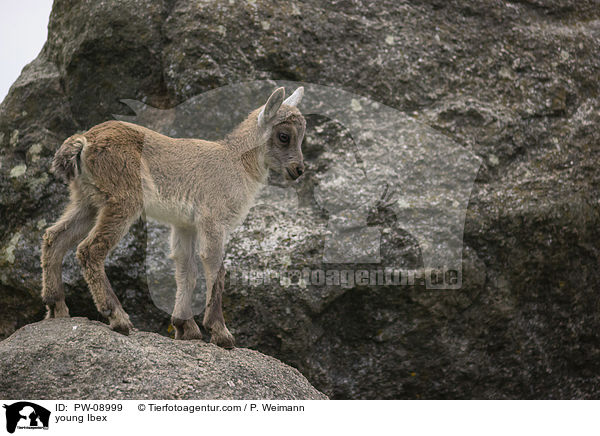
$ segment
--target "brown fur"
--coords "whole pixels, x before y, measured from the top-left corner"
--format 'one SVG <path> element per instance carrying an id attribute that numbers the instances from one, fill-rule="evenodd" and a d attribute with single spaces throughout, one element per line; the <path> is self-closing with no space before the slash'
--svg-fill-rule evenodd
<path id="1" fill-rule="evenodd" d="M 77 177 L 80 173 L 80 155 L 84 145 L 86 144 L 86 138 L 81 135 L 74 135 L 64 141 L 53 161 L 51 170 L 53 173 L 67 182 Z"/>
<path id="2" fill-rule="evenodd" d="M 95 126 L 82 135 L 74 135 L 66 140 L 56 154 L 52 165 L 55 174 L 70 182 L 71 199 L 60 219 L 45 232 L 42 247 L 43 287 L 41 296 L 48 309 L 47 318 L 69 316 L 61 278 L 61 266 L 64 254 L 77 243 L 77 256 L 98 311 L 109 318 L 111 328 L 126 335 L 133 326 L 110 285 L 104 269 L 104 261 L 135 220 L 143 213 L 171 224 L 171 257 L 175 261 L 177 290 L 172 322 L 176 329 L 176 339 L 201 339 L 201 334 L 191 311 L 192 294 L 196 284 L 197 269 L 195 256 L 198 250 L 204 268 L 207 290 L 206 307 L 203 324 L 211 333 L 211 342 L 224 347 L 234 347 L 234 339 L 226 327 L 221 307 L 225 273 L 222 261 L 225 242 L 229 234 L 244 218 L 257 192 L 266 179 L 269 168 L 296 179 L 304 170 L 301 147 L 305 126 L 305 120 L 295 106 L 303 94 L 301 88 L 284 102 L 282 87 L 274 92 L 264 106 L 252 112 L 247 119 L 221 141 L 212 142 L 194 139 L 174 139 L 134 124 L 112 121 Z M 290 141 L 281 142 L 286 134 Z"/>

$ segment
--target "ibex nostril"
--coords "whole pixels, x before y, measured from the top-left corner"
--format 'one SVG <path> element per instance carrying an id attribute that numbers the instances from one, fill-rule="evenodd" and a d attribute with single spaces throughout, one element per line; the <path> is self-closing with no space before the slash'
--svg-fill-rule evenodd
<path id="1" fill-rule="evenodd" d="M 303 174 L 304 170 L 302 166 L 298 166 L 296 169 L 296 171 L 299 177 L 300 176 Z"/>

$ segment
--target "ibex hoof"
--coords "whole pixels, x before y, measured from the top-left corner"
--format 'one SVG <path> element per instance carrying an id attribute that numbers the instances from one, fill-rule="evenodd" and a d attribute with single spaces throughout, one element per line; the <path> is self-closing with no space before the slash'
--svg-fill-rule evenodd
<path id="1" fill-rule="evenodd" d="M 122 310 L 115 310 L 109 318 L 110 325 L 111 329 L 115 331 L 124 335 L 129 335 L 130 330 L 133 329 L 133 325 L 129 319 L 129 316 Z"/>
<path id="2" fill-rule="evenodd" d="M 211 335 L 211 343 L 215 344 L 222 348 L 229 349 L 235 348 L 235 340 L 232 334 L 226 329 L 218 331 L 217 332 L 213 331 Z"/>
<path id="3" fill-rule="evenodd" d="M 46 305 L 47 311 L 45 319 L 60 318 L 69 318 L 69 312 L 68 308 L 64 301 L 59 301 L 53 304 Z"/>
<path id="4" fill-rule="evenodd" d="M 129 322 L 125 323 L 113 323 L 111 322 L 110 326 L 113 331 L 117 332 L 126 336 L 128 336 L 131 329 L 133 329 L 133 325 Z"/>
<path id="5" fill-rule="evenodd" d="M 101 311 L 101 314 L 106 317 L 109 318 L 112 312 L 112 310 L 111 309 L 108 309 Z"/>
<path id="6" fill-rule="evenodd" d="M 172 322 L 175 327 L 175 340 L 202 340 L 203 338 L 199 328 L 195 321 L 192 319 L 183 321 L 182 324 L 176 321 Z"/>

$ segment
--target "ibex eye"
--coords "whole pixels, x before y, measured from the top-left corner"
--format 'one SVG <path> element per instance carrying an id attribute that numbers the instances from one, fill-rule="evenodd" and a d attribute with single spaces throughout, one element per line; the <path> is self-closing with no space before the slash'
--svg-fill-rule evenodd
<path id="1" fill-rule="evenodd" d="M 284 143 L 288 143 L 290 139 L 290 136 L 288 134 L 284 133 L 279 133 L 278 137 L 281 142 Z"/>

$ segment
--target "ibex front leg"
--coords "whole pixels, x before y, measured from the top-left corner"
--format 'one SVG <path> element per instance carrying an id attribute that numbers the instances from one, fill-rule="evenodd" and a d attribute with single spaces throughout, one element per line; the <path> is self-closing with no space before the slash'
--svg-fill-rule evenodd
<path id="1" fill-rule="evenodd" d="M 222 295 L 224 288 L 224 282 L 225 272 L 223 264 L 223 253 L 224 237 L 222 233 L 207 234 L 205 238 L 205 248 L 202 259 L 206 280 L 207 291 L 205 312 L 203 322 L 203 326 L 211 332 L 211 342 L 225 348 L 232 348 L 236 345 L 234 338 L 225 325 L 222 309 Z"/>
<path id="2" fill-rule="evenodd" d="M 202 339 L 202 335 L 198 326 L 193 318 L 192 305 L 192 299 L 197 280 L 198 269 L 197 265 L 195 248 L 197 238 L 195 229 L 180 228 L 173 226 L 171 236 L 171 256 L 175 262 L 176 268 L 176 272 L 175 276 L 177 288 L 176 296 L 172 318 L 172 323 L 176 330 L 175 339 L 187 340 L 194 339 Z"/>

